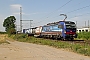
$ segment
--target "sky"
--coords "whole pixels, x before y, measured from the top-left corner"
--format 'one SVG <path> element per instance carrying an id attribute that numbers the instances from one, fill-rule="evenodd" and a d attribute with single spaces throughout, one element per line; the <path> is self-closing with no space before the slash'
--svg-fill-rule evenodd
<path id="1" fill-rule="evenodd" d="M 3 26 L 4 19 L 5 19 L 10 16 L 15 16 L 16 20 L 17 29 L 20 30 L 20 7 L 22 7 L 22 20 L 34 20 L 32 21 L 31 22 L 32 23 L 31 26 L 33 27 L 42 26 L 48 24 L 46 23 L 58 22 L 56 21 L 61 21 L 66 17 L 64 16 L 60 16 L 60 14 L 66 14 L 67 16 L 66 22 L 67 21 L 74 21 L 76 23 L 77 20 L 77 27 L 79 27 L 80 28 L 85 26 L 85 20 L 86 22 L 86 26 L 88 26 L 88 22 L 90 22 L 90 0 L 0 0 L 0 31 L 5 31 L 5 28 Z M 22 21 L 22 28 L 25 29 L 30 28 L 30 22 L 31 21 Z"/>

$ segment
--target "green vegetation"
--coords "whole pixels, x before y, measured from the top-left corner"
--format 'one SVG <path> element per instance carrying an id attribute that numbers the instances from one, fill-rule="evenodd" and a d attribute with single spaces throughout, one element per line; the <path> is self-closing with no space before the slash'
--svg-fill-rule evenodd
<path id="1" fill-rule="evenodd" d="M 56 48 L 62 48 L 67 49 L 74 52 L 82 54 L 88 56 L 90 56 L 90 45 L 86 43 L 82 43 L 82 44 L 71 42 L 73 43 L 64 41 L 53 40 L 40 38 L 31 37 L 33 36 L 28 37 L 27 34 L 18 34 L 17 38 L 16 35 L 12 35 L 11 38 L 16 39 L 21 42 L 35 43 L 36 44 L 47 45 L 52 46 Z"/>
<path id="2" fill-rule="evenodd" d="M 11 44 L 5 40 L 4 41 L 0 41 L 0 44 L 6 43 L 9 44 Z"/>
<path id="3" fill-rule="evenodd" d="M 8 40 L 7 42 L 6 40 L 7 36 L 8 35 L 2 32 L 0 32 L 0 44 L 4 43 L 8 43 L 9 44 Z"/>
<path id="4" fill-rule="evenodd" d="M 15 26 L 16 18 L 13 16 L 9 16 L 11 17 L 8 17 L 4 20 L 3 25 L 4 28 L 5 26 L 5 30 L 9 35 L 14 34 L 16 33 Z"/>
<path id="5" fill-rule="evenodd" d="M 0 32 L 0 34 L 6 34 L 6 32 Z"/>
<path id="6" fill-rule="evenodd" d="M 77 38 L 79 39 L 90 40 L 90 32 L 80 32 L 79 34 L 78 32 L 78 37 Z"/>

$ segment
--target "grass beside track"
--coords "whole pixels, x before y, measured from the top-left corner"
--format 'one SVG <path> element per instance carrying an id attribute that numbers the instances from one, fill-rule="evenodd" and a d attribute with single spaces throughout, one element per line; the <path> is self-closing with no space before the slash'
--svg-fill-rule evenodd
<path id="1" fill-rule="evenodd" d="M 7 34 L 0 34 L 0 44 L 7 43 L 9 44 L 10 43 L 6 41 Z"/>
<path id="2" fill-rule="evenodd" d="M 5 41 L 0 41 L 0 45 L 1 44 L 5 43 L 10 44 L 10 43 L 4 40 Z"/>
<path id="3" fill-rule="evenodd" d="M 33 43 L 37 44 L 46 45 L 52 46 L 56 48 L 62 48 L 67 49 L 74 52 L 82 54 L 86 56 L 90 56 L 90 45 L 89 45 L 86 43 L 82 44 L 78 43 L 75 43 L 71 42 L 73 43 L 64 41 L 53 40 L 40 38 L 31 37 L 27 37 L 27 35 L 25 34 L 20 34 L 16 37 L 17 36 L 13 35 L 10 37 L 18 41 L 23 42 Z"/>

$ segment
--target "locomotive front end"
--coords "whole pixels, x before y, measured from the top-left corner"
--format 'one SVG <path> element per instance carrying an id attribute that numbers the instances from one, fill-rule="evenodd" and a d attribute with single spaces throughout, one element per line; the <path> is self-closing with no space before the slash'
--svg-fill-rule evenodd
<path id="1" fill-rule="evenodd" d="M 67 39 L 74 40 L 72 39 L 77 38 L 76 29 L 77 31 L 76 24 L 74 22 L 68 21 L 66 22 L 65 23 L 66 28 L 65 31 L 65 38 Z"/>

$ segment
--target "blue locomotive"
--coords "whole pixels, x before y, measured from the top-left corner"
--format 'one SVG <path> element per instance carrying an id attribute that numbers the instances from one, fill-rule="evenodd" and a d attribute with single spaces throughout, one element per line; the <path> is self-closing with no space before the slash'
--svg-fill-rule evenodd
<path id="1" fill-rule="evenodd" d="M 61 17 L 62 15 L 65 16 L 65 19 L 62 21 L 52 23 L 48 23 L 48 24 L 43 26 L 37 27 L 35 31 L 35 35 L 36 37 L 40 37 L 51 38 L 56 39 L 69 40 L 74 40 L 74 38 L 77 38 L 76 30 L 77 32 L 76 24 L 74 22 L 70 21 L 65 21 L 65 20 L 67 17 L 68 16 L 64 14 L 60 14 Z"/>
<path id="2" fill-rule="evenodd" d="M 77 37 L 76 30 L 76 24 L 74 22 L 70 21 L 58 21 L 60 22 L 50 23 L 49 24 L 42 26 L 41 30 L 42 29 L 39 35 L 41 37 L 51 38 L 58 39 L 67 40 L 65 39 L 70 40 L 72 40 Z"/>

